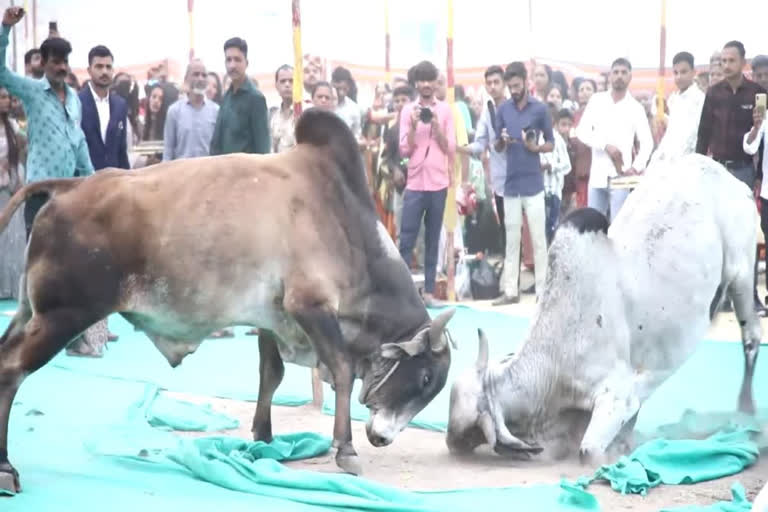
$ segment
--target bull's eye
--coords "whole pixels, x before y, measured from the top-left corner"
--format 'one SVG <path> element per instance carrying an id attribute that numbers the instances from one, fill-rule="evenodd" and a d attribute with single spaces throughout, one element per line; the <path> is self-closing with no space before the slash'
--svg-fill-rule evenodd
<path id="1" fill-rule="evenodd" d="M 429 374 L 425 374 L 422 379 L 422 387 L 425 388 L 428 386 L 431 381 L 431 378 Z"/>

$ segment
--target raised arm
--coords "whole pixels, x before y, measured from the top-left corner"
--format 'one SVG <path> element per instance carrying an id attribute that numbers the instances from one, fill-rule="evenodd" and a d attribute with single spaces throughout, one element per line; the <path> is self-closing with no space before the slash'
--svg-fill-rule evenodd
<path id="1" fill-rule="evenodd" d="M 6 53 L 9 42 L 9 35 L 12 27 L 22 19 L 24 12 L 21 7 L 9 7 L 4 14 L 0 31 L 0 85 L 8 90 L 10 94 L 18 97 L 23 102 L 27 102 L 33 96 L 38 84 L 36 80 L 22 76 L 9 69 L 6 65 Z"/>

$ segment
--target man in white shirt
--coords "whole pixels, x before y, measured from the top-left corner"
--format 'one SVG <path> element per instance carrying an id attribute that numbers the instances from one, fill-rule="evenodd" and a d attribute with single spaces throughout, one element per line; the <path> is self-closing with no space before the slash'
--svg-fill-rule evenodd
<path id="1" fill-rule="evenodd" d="M 332 83 L 337 95 L 337 103 L 335 108 L 335 112 L 340 118 L 344 120 L 356 138 L 359 140 L 362 134 L 361 117 L 361 112 L 359 106 L 348 95 L 352 87 L 352 75 L 348 69 L 341 67 L 337 67 L 332 73 Z"/>
<path id="2" fill-rule="evenodd" d="M 695 72 L 693 55 L 687 52 L 680 52 L 673 58 L 673 69 L 675 84 L 679 90 L 669 96 L 668 102 L 669 112 L 667 130 L 652 158 L 652 162 L 664 159 L 672 159 L 695 152 L 698 133 L 698 128 L 705 97 L 704 92 L 698 87 L 694 85 Z"/>
<path id="3" fill-rule="evenodd" d="M 644 171 L 653 148 L 653 141 L 648 121 L 644 107 L 628 93 L 628 87 L 632 77 L 630 61 L 620 57 L 613 62 L 610 73 L 611 90 L 594 94 L 589 101 L 576 131 L 577 137 L 592 149 L 592 163 L 589 180 L 588 205 L 604 213 L 611 220 L 615 218 L 629 193 L 629 189 L 608 189 L 608 178 L 626 175 L 639 174 Z M 633 162 L 632 155 L 635 138 L 639 141 L 639 149 Z"/>

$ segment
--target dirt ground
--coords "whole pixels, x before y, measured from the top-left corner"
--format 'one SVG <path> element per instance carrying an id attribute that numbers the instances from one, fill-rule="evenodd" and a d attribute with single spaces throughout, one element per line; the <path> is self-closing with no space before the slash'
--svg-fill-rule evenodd
<path id="1" fill-rule="evenodd" d="M 451 455 L 445 445 L 444 434 L 409 428 L 400 434 L 391 446 L 376 449 L 367 441 L 363 422 L 353 422 L 353 439 L 363 465 L 365 478 L 410 490 L 433 490 L 478 487 L 520 486 L 543 483 L 557 484 L 561 478 L 573 480 L 581 476 L 592 474 L 596 467 L 582 466 L 577 460 L 555 463 L 509 461 L 498 457 L 489 450 L 480 450 L 470 458 L 459 458 Z M 694 485 L 662 486 L 651 490 L 646 497 L 631 495 L 624 496 L 612 490 L 607 483 L 595 483 L 588 489 L 597 497 L 604 511 L 657 511 L 663 508 L 691 505 L 707 505 L 718 501 L 731 499 L 730 486 L 737 481 L 743 485 L 752 501 L 768 479 L 768 458 L 760 457 L 756 465 L 734 476 Z M 303 407 L 273 407 L 273 429 L 275 434 L 304 431 L 312 431 L 332 436 L 333 418 L 308 405 Z M 211 403 L 216 410 L 239 419 L 241 427 L 235 432 L 229 431 L 220 433 L 251 439 L 250 427 L 255 407 L 254 403 L 177 394 L 171 394 L 176 398 L 197 402 Z M 721 313 L 710 328 L 709 338 L 740 343 L 739 324 L 732 313 Z M 487 302 L 473 302 L 471 306 L 483 309 L 493 309 L 516 315 L 531 315 L 535 306 L 532 295 L 523 295 L 521 304 L 494 308 Z M 292 468 L 329 472 L 338 472 L 331 454 L 321 458 L 287 463 Z M 533 278 L 526 273 L 522 278 L 523 286 L 529 285 Z M 768 319 L 762 319 L 764 332 L 768 334 Z M 760 290 L 765 290 L 761 275 Z M 185 435 L 211 435 L 198 433 Z"/>

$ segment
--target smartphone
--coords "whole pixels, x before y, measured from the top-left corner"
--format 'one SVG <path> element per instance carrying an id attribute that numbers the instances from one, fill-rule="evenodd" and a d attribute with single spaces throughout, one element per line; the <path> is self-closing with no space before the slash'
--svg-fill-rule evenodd
<path id="1" fill-rule="evenodd" d="M 57 23 L 56 21 L 53 21 L 49 22 L 49 31 L 57 31 Z"/>
<path id="2" fill-rule="evenodd" d="M 755 102 L 757 110 L 761 113 L 762 116 L 765 116 L 766 112 L 767 100 L 767 95 L 764 93 L 758 93 L 755 98 Z"/>

